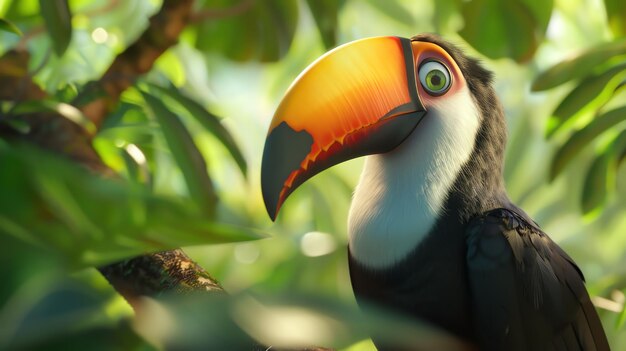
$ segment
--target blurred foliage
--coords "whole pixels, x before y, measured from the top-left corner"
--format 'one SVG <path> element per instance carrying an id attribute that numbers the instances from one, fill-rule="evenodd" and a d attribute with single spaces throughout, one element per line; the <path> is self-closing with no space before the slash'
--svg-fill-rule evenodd
<path id="1" fill-rule="evenodd" d="M 577 79 L 577 84 L 563 99 L 556 108 L 547 123 L 546 133 L 549 138 L 567 126 L 575 130 L 558 150 L 554 157 L 550 172 L 551 181 L 560 174 L 570 161 L 574 160 L 578 153 L 590 145 L 602 143 L 597 156 L 588 169 L 581 198 L 582 210 L 586 213 L 600 209 L 605 205 L 609 193 L 617 187 L 616 174 L 626 156 L 626 124 L 626 88 L 626 39 L 620 38 L 607 43 L 603 43 L 552 67 L 538 76 L 533 85 L 535 92 L 555 87 Z M 618 18 L 617 14 L 612 14 L 610 18 Z M 626 11 L 623 20 L 626 20 Z"/>
<path id="2" fill-rule="evenodd" d="M 208 17 L 209 20 L 201 21 L 197 29 L 196 47 L 201 51 L 218 53 L 236 61 L 257 60 L 262 62 L 275 61 L 285 56 L 293 40 L 298 20 L 298 3 L 291 0 L 244 1 L 238 0 L 212 1 L 201 1 L 203 5 L 200 11 L 199 18 Z M 223 20 L 214 21 L 210 19 L 217 13 L 222 15 Z M 216 8 L 230 8 L 220 12 Z M 202 12 L 203 8 L 208 11 L 205 16 Z M 227 15 L 234 12 L 238 14 L 234 16 Z"/>
<path id="3" fill-rule="evenodd" d="M 465 23 L 463 28 L 459 33 L 466 41 L 487 57 L 495 59 L 505 57 L 513 58 L 517 61 L 522 62 L 530 60 L 537 49 L 545 34 L 553 7 L 553 0 L 515 0 L 509 1 L 487 0 L 462 1 L 461 12 Z"/>
<path id="4" fill-rule="evenodd" d="M 376 312 L 361 314 L 355 308 L 347 271 L 346 244 L 346 214 L 362 160 L 352 160 L 315 177 L 291 196 L 276 224 L 267 219 L 259 188 L 259 170 L 265 131 L 282 94 L 304 68 L 328 49 L 355 39 L 379 35 L 409 36 L 433 30 L 456 42 L 496 73 L 496 88 L 506 108 L 510 134 L 505 176 L 511 198 L 533 216 L 581 265 L 613 347 L 617 350 L 626 348 L 624 297 L 626 290 L 626 204 L 625 59 L 626 11 L 622 0 L 535 1 L 455 0 L 332 1 L 320 0 L 199 0 L 194 3 L 196 14 L 177 45 L 161 55 L 153 70 L 122 95 L 122 100 L 95 137 L 93 144 L 104 161 L 119 176 L 105 179 L 34 148 L 0 139 L 0 344 L 0 349 L 69 349 L 78 344 L 82 348 L 147 350 L 169 346 L 203 347 L 208 340 L 230 347 L 247 333 L 264 342 L 282 344 L 287 333 L 275 333 L 290 327 L 301 338 L 291 342 L 321 344 L 347 350 L 373 350 L 372 343 L 364 341 L 376 321 L 386 320 L 391 331 L 415 328 L 433 341 L 437 333 Z M 44 102 L 0 103 L 0 125 L 23 134 L 30 126 L 18 117 L 31 111 L 55 111 L 88 130 L 96 131 L 71 104 L 79 93 L 89 99 L 89 81 L 100 78 L 112 60 L 141 34 L 162 2 L 158 0 L 113 0 L 105 2 L 84 0 L 0 0 L 0 53 L 15 47 L 26 48 L 32 56 L 28 74 L 52 97 Z M 145 301 L 145 314 L 136 316 L 94 268 L 85 268 L 145 252 L 194 244 L 185 249 L 223 284 L 234 297 L 210 302 L 206 297 Z M 266 240 L 240 242 L 260 237 L 259 231 L 273 234 Z"/>
<path id="5" fill-rule="evenodd" d="M 18 35 L 22 35 L 21 31 L 12 23 L 4 19 L 0 18 L 0 30 L 13 33 Z"/>
<path id="6" fill-rule="evenodd" d="M 376 335 L 378 339 L 388 343 L 393 342 L 413 350 L 465 350 L 464 345 L 446 335 L 426 325 L 413 323 L 373 307 L 367 307 L 360 310 L 337 300 L 315 295 L 294 296 L 290 294 L 261 297 L 245 294 L 230 296 L 210 296 L 197 294 L 183 298 L 179 296 L 170 296 L 157 302 L 146 298 L 137 317 L 139 325 L 137 332 L 153 344 L 163 346 L 167 349 L 205 350 L 207 345 L 218 345 L 217 350 L 250 350 L 250 336 L 264 345 L 272 345 L 274 349 L 309 348 L 313 345 L 333 344 L 339 347 L 346 347 L 370 335 Z M 154 321 L 165 324 L 156 327 Z M 225 328 L 231 332 L 224 333 Z"/>
<path id="7" fill-rule="evenodd" d="M 56 55 L 61 56 L 63 55 L 68 46 L 72 36 L 72 28 L 70 8 L 67 0 L 39 0 L 40 13 L 44 20 L 46 29 L 51 39 L 53 48 Z"/>
<path id="8" fill-rule="evenodd" d="M 200 211 L 184 202 L 156 196 L 137 184 L 97 177 L 92 173 L 69 162 L 26 146 L 16 146 L 0 145 L 0 184 L 5 184 L 0 202 L 0 229 L 3 233 L 58 254 L 72 267 L 98 266 L 143 253 L 175 248 L 182 245 L 230 242 L 257 239 L 261 236 L 254 231 L 212 221 Z"/>

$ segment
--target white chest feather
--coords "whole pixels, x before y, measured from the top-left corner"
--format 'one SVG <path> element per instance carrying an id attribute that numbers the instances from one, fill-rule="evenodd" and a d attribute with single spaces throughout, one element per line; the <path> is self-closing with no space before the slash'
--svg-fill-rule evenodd
<path id="1" fill-rule="evenodd" d="M 441 212 L 448 193 L 461 169 L 471 155 L 479 127 L 479 114 L 467 89 L 463 89 L 450 96 L 434 100 L 427 108 L 428 112 L 416 129 L 403 144 L 391 152 L 384 154 L 368 156 L 358 185 L 355 191 L 349 215 L 348 228 L 350 252 L 357 261 L 371 268 L 386 268 L 406 257 L 424 238 L 430 231 Z"/>

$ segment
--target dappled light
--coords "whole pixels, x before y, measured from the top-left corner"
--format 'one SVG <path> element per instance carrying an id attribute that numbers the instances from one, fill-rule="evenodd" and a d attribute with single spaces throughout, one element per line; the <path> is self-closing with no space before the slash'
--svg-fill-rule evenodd
<path id="1" fill-rule="evenodd" d="M 505 109 L 508 137 L 503 175 L 508 195 L 577 263 L 585 277 L 586 286 L 613 350 L 626 350 L 626 63 L 626 1 L 614 0 L 532 1 L 458 0 L 158 0 L 0 0 L 0 327 L 0 349 L 236 350 L 303 350 L 374 351 L 373 341 L 405 346 L 412 350 L 467 350 L 471 345 L 445 331 L 376 306 L 356 306 L 348 265 L 348 214 L 364 161 L 357 157 L 314 176 L 290 195 L 274 222 L 268 217 L 261 189 L 263 147 L 276 111 L 292 113 L 274 120 L 301 124 L 327 139 L 305 156 L 312 160 L 358 126 L 341 124 L 334 135 L 310 120 L 333 122 L 353 112 L 360 117 L 374 109 L 379 115 L 411 99 L 409 91 L 393 92 L 388 76 L 406 84 L 406 66 L 391 66 L 390 61 L 406 63 L 398 39 L 374 39 L 394 50 L 376 58 L 380 77 L 359 86 L 351 78 L 347 94 L 338 88 L 341 74 L 362 75 L 354 60 L 331 65 L 332 76 L 317 77 L 302 91 L 321 100 L 343 96 L 342 105 L 324 104 L 324 117 L 306 100 L 279 104 L 301 72 L 331 48 L 365 38 L 437 33 L 494 72 L 494 88 Z M 367 96 L 370 105 L 352 106 L 351 96 Z M 372 99 L 373 87 L 390 94 L 378 100 Z"/>

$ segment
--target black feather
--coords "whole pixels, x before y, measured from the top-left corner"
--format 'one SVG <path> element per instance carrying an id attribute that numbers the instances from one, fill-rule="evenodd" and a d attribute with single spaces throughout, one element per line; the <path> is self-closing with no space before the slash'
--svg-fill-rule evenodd
<path id="1" fill-rule="evenodd" d="M 582 275 L 571 259 L 534 224 L 529 222 L 515 210 L 497 209 L 477 217 L 470 222 L 466 232 L 468 249 L 467 262 L 475 325 L 481 346 L 485 350 L 560 350 L 603 351 L 610 349 L 596 312 L 584 287 Z M 525 346 L 519 346 L 517 340 L 524 340 Z M 522 260 L 517 259 L 521 250 Z M 509 328 L 516 324 L 519 328 Z"/>

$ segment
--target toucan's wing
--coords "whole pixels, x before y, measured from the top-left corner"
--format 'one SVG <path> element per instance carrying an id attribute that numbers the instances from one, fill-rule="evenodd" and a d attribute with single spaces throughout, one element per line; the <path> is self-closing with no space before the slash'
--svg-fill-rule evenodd
<path id="1" fill-rule="evenodd" d="M 610 350 L 601 323 L 585 289 L 583 275 L 570 257 L 536 226 L 509 209 L 496 209 L 474 219 L 468 225 L 466 234 L 468 273 L 472 305 L 476 331 L 482 350 L 564 350 L 599 351 Z"/>

